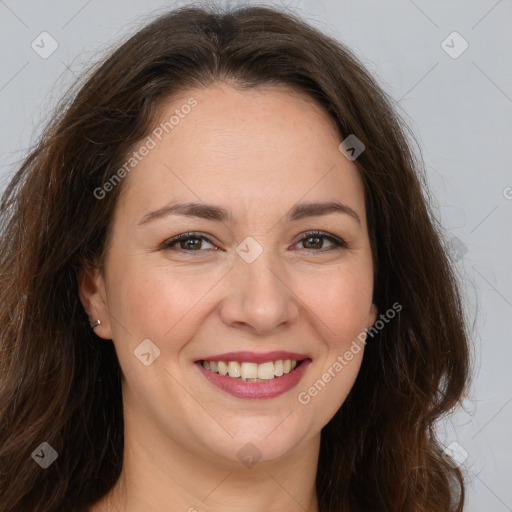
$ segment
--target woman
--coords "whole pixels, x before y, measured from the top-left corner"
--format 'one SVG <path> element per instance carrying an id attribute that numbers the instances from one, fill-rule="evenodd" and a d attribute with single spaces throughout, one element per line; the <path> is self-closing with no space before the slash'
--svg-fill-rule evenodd
<path id="1" fill-rule="evenodd" d="M 468 348 L 459 292 L 425 196 L 421 168 L 410 151 L 402 125 L 385 95 L 348 49 L 292 16 L 256 6 L 225 13 L 187 7 L 164 15 L 138 32 L 89 73 L 87 80 L 68 100 L 8 186 L 2 200 L 0 411 L 0 509 L 7 511 L 230 511 L 462 511 L 464 500 L 463 474 L 446 460 L 434 432 L 435 421 L 458 403 L 464 393 L 468 371 Z"/>

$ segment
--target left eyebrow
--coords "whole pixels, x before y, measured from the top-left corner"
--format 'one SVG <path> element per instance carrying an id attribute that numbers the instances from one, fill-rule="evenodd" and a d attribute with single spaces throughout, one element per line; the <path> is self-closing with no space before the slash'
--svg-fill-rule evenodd
<path id="1" fill-rule="evenodd" d="M 169 215 L 179 215 L 217 221 L 221 222 L 232 221 L 232 215 L 230 211 L 220 206 L 204 204 L 205 203 L 179 203 L 177 204 L 167 205 L 159 209 L 144 215 L 138 225 L 144 225 L 151 221 L 162 218 Z M 317 216 L 321 216 L 336 213 L 346 214 L 353 218 L 361 226 L 361 221 L 357 213 L 347 205 L 337 202 L 328 202 L 304 203 L 295 205 L 287 214 L 285 219 L 290 222 L 297 221 L 303 218 Z"/>
<path id="2" fill-rule="evenodd" d="M 347 214 L 355 220 L 361 226 L 361 220 L 356 212 L 346 204 L 330 201 L 332 202 L 306 203 L 298 204 L 288 212 L 286 217 L 288 221 L 296 221 L 306 217 L 327 215 L 333 213 L 338 213 Z"/>

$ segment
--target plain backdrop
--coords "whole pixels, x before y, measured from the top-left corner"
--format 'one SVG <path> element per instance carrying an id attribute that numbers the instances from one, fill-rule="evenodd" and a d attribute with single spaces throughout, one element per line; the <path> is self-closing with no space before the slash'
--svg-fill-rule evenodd
<path id="1" fill-rule="evenodd" d="M 512 345 L 511 341 L 512 315 L 512 171 L 512 66 L 512 4 L 510 0 L 451 1 L 401 0 L 291 0 L 268 2 L 304 16 L 309 22 L 348 45 L 395 100 L 399 110 L 415 134 L 423 156 L 436 211 L 446 231 L 446 239 L 464 287 L 466 305 L 472 328 L 473 381 L 468 399 L 451 419 L 438 423 L 443 445 L 452 447 L 463 462 L 468 481 L 468 511 L 493 512 L 512 511 L 512 442 L 510 432 L 512 416 Z M 124 37 L 161 12 L 175 6 L 193 3 L 151 0 L 46 0 L 0 0 L 0 191 L 4 187 L 43 127 L 57 101 L 82 70 Z M 223 5 L 255 3 L 230 1 Z"/>

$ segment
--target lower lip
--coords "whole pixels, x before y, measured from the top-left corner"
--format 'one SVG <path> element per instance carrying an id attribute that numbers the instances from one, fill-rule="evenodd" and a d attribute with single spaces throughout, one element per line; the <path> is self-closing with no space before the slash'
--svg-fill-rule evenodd
<path id="1" fill-rule="evenodd" d="M 222 390 L 238 398 L 247 399 L 264 399 L 273 398 L 282 394 L 288 391 L 297 385 L 311 362 L 311 359 L 306 359 L 291 372 L 280 377 L 275 377 L 267 382 L 245 382 L 241 380 L 218 374 L 204 368 L 201 362 L 195 363 L 203 374 L 209 381 Z"/>

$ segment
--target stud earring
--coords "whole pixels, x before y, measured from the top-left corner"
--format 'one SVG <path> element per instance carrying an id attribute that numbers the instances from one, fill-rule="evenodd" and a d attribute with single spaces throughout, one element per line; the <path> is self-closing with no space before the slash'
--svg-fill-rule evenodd
<path id="1" fill-rule="evenodd" d="M 90 324 L 91 328 L 94 330 L 95 328 L 101 324 L 101 322 L 98 318 L 98 320 L 92 324 Z"/>

